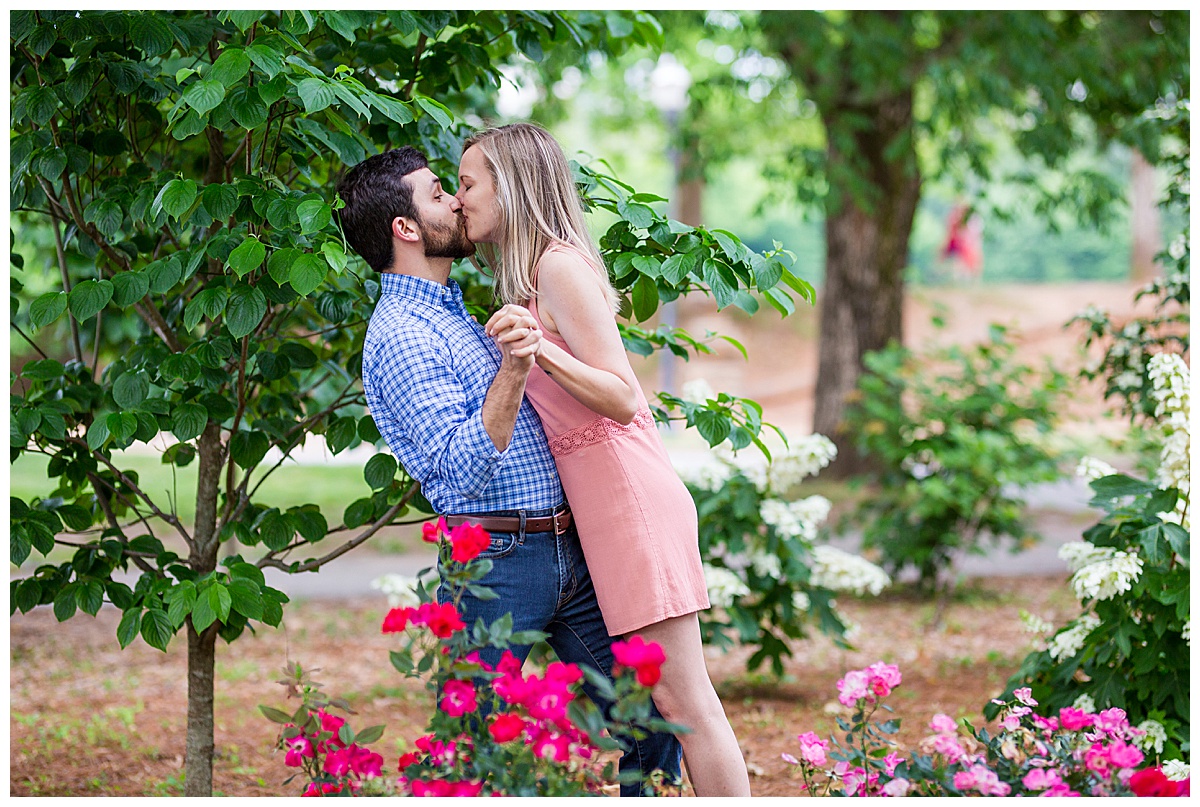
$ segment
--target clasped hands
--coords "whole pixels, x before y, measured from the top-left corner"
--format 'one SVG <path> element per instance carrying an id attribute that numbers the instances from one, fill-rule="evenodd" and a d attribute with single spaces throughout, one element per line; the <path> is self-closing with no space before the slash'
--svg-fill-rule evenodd
<path id="1" fill-rule="evenodd" d="M 525 372 L 531 370 L 542 348 L 542 332 L 532 314 L 524 307 L 513 304 L 507 304 L 494 313 L 484 326 L 486 334 L 494 339 L 502 354 L 502 362 Z"/>

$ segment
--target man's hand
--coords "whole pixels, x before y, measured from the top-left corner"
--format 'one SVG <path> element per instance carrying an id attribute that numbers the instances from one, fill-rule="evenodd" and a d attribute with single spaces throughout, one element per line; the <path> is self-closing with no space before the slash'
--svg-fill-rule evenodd
<path id="1" fill-rule="evenodd" d="M 531 313 L 526 308 L 510 304 L 504 306 L 489 319 L 485 326 L 485 332 L 494 339 L 502 354 L 502 369 L 507 367 L 527 374 L 532 369 L 541 346 L 542 333 Z"/>

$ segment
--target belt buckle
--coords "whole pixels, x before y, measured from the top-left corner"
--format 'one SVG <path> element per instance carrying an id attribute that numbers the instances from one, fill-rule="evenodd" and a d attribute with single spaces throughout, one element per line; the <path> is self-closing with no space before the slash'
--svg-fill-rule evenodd
<path id="1" fill-rule="evenodd" d="M 566 530 L 566 525 L 560 529 L 559 522 L 560 515 L 565 515 L 565 513 L 559 513 L 557 510 L 553 512 L 551 517 L 554 531 L 556 536 L 564 534 Z"/>

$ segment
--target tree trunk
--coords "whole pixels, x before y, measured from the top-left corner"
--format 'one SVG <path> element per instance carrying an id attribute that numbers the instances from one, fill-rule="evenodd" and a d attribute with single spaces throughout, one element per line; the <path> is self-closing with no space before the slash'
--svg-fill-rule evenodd
<path id="1" fill-rule="evenodd" d="M 215 646 L 219 625 L 214 624 L 201 633 L 196 632 L 189 617 L 186 622 L 188 637 L 188 711 L 185 764 L 185 796 L 212 796 L 212 765 L 214 753 L 214 688 Z M 216 514 L 221 473 L 225 458 L 220 439 L 220 425 L 210 421 L 199 439 L 197 497 L 191 568 L 201 576 L 216 569 L 219 536 L 216 530 Z"/>
<path id="2" fill-rule="evenodd" d="M 1155 256 L 1161 248 L 1157 202 L 1155 190 L 1155 170 L 1138 151 L 1134 150 L 1132 157 L 1130 196 L 1132 237 L 1131 279 L 1144 282 L 1149 281 L 1159 274 Z"/>
<path id="3" fill-rule="evenodd" d="M 826 259 L 824 287 L 820 294 L 819 364 L 815 398 L 814 430 L 833 439 L 839 455 L 825 473 L 839 479 L 868 470 L 868 464 L 855 447 L 854 435 L 848 434 L 842 424 L 845 408 L 862 372 L 864 353 L 884 348 L 890 340 L 902 338 L 903 273 L 907 263 L 909 241 L 921 185 L 912 138 L 912 88 L 857 109 L 834 108 L 823 110 L 829 146 L 827 150 L 830 191 L 826 205 Z"/>

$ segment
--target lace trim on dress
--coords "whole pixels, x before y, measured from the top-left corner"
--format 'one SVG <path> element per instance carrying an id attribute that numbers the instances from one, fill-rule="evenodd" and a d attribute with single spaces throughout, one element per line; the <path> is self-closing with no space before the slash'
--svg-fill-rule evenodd
<path id="1" fill-rule="evenodd" d="M 616 437 L 638 431 L 654 428 L 654 418 L 649 409 L 642 409 L 637 412 L 630 424 L 622 425 L 608 418 L 602 417 L 563 433 L 548 441 L 550 450 L 553 456 L 564 456 L 583 448 L 607 441 Z"/>

